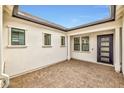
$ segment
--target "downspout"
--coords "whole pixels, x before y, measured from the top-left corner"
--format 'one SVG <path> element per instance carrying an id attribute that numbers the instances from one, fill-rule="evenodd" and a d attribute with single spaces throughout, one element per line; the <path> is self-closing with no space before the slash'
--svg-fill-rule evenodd
<path id="1" fill-rule="evenodd" d="M 2 36 L 3 28 L 3 9 L 1 5 L 0 7 L 0 87 L 4 88 L 8 87 L 9 83 L 9 76 L 3 73 L 4 67 L 3 53 L 3 40 Z"/>
<path id="2" fill-rule="evenodd" d="M 120 64 L 120 71 L 122 74 L 122 27 L 120 27 L 120 50 L 121 54 L 120 52 L 121 57 L 120 55 L 121 60 L 119 61 L 121 61 Z"/>
<path id="3" fill-rule="evenodd" d="M 67 35 L 67 60 L 69 61 L 71 58 L 70 49 L 71 47 L 70 46 L 70 42 L 71 38 L 70 40 L 70 35 Z"/>
<path id="4" fill-rule="evenodd" d="M 124 36 L 124 16 L 123 14 L 122 23 L 123 21 L 122 26 L 122 72 L 124 76 L 124 38 L 123 40 Z"/>

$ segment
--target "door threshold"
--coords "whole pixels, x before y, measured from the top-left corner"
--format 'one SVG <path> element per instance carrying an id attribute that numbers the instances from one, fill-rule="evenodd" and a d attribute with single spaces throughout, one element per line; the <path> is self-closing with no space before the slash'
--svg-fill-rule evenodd
<path id="1" fill-rule="evenodd" d="M 96 63 L 99 64 L 109 66 L 114 67 L 114 65 L 112 64 L 110 64 L 99 62 Z"/>
<path id="2" fill-rule="evenodd" d="M 108 66 L 113 67 L 115 66 L 112 64 L 101 63 L 96 61 L 90 61 L 84 60 L 73 58 L 72 59 L 80 61 L 83 61 L 95 64 Z"/>

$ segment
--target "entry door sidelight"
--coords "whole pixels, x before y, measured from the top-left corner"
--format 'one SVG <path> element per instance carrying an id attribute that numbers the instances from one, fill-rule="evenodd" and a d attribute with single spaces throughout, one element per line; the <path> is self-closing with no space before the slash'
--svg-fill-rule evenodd
<path id="1" fill-rule="evenodd" d="M 97 38 L 97 61 L 100 62 L 109 64 L 113 64 L 113 34 L 108 34 L 110 35 L 98 35 Z"/>

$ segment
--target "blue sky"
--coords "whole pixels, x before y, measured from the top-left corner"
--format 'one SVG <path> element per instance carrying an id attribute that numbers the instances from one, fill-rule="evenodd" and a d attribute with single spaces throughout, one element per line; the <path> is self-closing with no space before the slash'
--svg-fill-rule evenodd
<path id="1" fill-rule="evenodd" d="M 88 23 L 102 19 L 103 19 L 110 16 L 109 11 L 110 13 L 109 8 L 109 6 L 101 5 L 22 5 L 19 7 L 20 11 L 26 12 L 38 17 L 42 18 L 55 23 L 63 26 L 67 28 L 69 28 L 77 26 Z"/>

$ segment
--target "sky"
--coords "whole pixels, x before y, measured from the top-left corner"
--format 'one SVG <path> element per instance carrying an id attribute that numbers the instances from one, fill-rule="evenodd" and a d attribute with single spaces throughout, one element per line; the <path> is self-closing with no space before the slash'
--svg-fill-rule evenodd
<path id="1" fill-rule="evenodd" d="M 40 18 L 42 18 L 51 22 L 58 24 L 67 28 L 70 28 L 85 24 L 99 20 L 109 17 L 110 17 L 110 11 L 109 6 L 101 5 L 20 5 L 19 7 L 20 11 L 21 11 L 31 14 Z"/>

